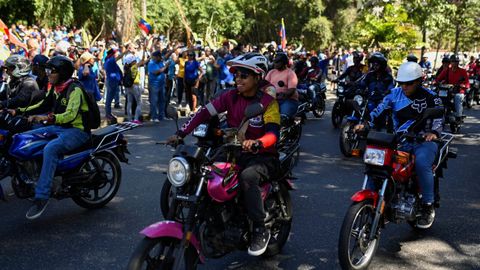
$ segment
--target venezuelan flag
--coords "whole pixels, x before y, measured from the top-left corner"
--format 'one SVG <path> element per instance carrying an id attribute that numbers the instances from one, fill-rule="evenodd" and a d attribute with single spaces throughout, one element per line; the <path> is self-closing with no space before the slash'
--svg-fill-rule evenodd
<path id="1" fill-rule="evenodd" d="M 138 25 L 141 29 L 143 31 L 147 34 L 149 34 L 149 33 L 152 29 L 151 25 L 145 20 L 142 17 L 138 23 Z"/>
<path id="2" fill-rule="evenodd" d="M 286 33 L 284 21 L 284 18 L 282 18 L 281 25 L 279 33 L 279 35 L 281 38 L 281 46 L 283 50 L 286 48 L 287 39 L 286 38 Z"/>

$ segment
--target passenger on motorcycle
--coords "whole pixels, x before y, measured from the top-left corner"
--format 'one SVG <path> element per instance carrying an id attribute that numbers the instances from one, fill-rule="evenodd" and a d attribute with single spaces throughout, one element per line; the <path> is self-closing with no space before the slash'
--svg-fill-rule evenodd
<path id="1" fill-rule="evenodd" d="M 476 57 L 472 56 L 470 57 L 470 61 L 466 66 L 467 74 L 468 72 L 469 76 L 474 76 L 476 73 L 476 69 L 479 68 L 476 63 L 475 58 Z"/>
<path id="2" fill-rule="evenodd" d="M 249 120 L 248 126 L 245 132 L 245 139 L 242 143 L 243 149 L 237 158 L 237 162 L 243 170 L 240 174 L 241 187 L 243 192 L 244 201 L 249 217 L 253 224 L 253 234 L 248 251 L 249 255 L 258 256 L 264 253 L 270 238 L 270 232 L 266 229 L 264 221 L 266 216 L 261 196 L 260 183 L 273 178 L 279 167 L 278 155 L 275 148 L 280 128 L 280 115 L 277 101 L 269 95 L 264 93 L 259 87 L 259 83 L 265 74 L 262 66 L 267 64 L 267 58 L 257 53 L 249 53 L 230 60 L 231 70 L 235 75 L 236 89 L 225 92 L 197 112 L 182 128 L 177 134 L 169 138 L 168 142 L 172 143 L 192 132 L 196 126 L 216 115 L 227 111 L 227 123 L 229 127 L 240 127 L 246 107 L 253 103 L 260 102 L 264 107 L 264 114 Z M 258 144 L 261 150 L 254 150 Z"/>
<path id="3" fill-rule="evenodd" d="M 49 59 L 48 57 L 39 54 L 34 57 L 32 61 L 32 74 L 36 77 L 36 81 L 40 90 L 44 92 L 48 91 L 48 76 L 47 76 L 45 71 L 46 63 Z"/>
<path id="4" fill-rule="evenodd" d="M 26 214 L 27 219 L 34 219 L 39 217 L 43 213 L 47 206 L 49 201 L 52 182 L 59 159 L 65 154 L 83 145 L 90 137 L 90 131 L 86 129 L 87 124 L 83 121 L 84 113 L 88 111 L 88 104 L 82 90 L 78 84 L 73 84 L 72 75 L 74 71 L 74 66 L 71 60 L 64 56 L 55 56 L 50 59 L 46 65 L 47 74 L 54 93 L 49 115 L 35 115 L 29 117 L 29 121 L 45 122 L 51 125 L 26 132 L 32 134 L 54 134 L 58 137 L 48 143 L 44 149 L 43 160 L 41 172 L 35 188 L 35 196 L 33 204 Z M 42 105 L 47 107 L 50 102 L 43 101 Z"/>
<path id="5" fill-rule="evenodd" d="M 353 54 L 353 65 L 348 67 L 343 74 L 342 74 L 335 80 L 333 82 L 337 82 L 341 80 L 346 79 L 346 82 L 347 86 L 352 84 L 352 83 L 356 81 L 368 72 L 368 68 L 364 63 L 363 65 L 362 61 L 364 57 L 363 53 L 362 53 L 358 51 L 354 51 Z"/>
<path id="6" fill-rule="evenodd" d="M 277 98 L 280 108 L 280 113 L 289 117 L 293 117 L 297 111 L 299 103 L 297 89 L 298 79 L 294 71 L 287 67 L 289 59 L 285 53 L 278 53 L 274 60 L 274 69 L 270 70 L 270 71 L 265 78 L 268 81 L 276 88 Z"/>
<path id="7" fill-rule="evenodd" d="M 435 93 L 426 88 L 422 88 L 422 68 L 416 63 L 408 62 L 400 65 L 397 76 L 397 81 L 400 86 L 393 89 L 383 100 L 370 114 L 370 125 L 385 109 L 393 109 L 393 115 L 395 130 L 402 130 L 402 126 L 407 126 L 409 121 L 417 119 L 427 108 L 442 107 L 441 99 L 437 97 Z M 435 214 L 433 205 L 434 201 L 434 179 L 432 168 L 438 149 L 437 144 L 431 140 L 438 139 L 442 131 L 443 123 L 443 118 L 428 120 L 420 133 L 424 137 L 425 142 L 406 145 L 404 151 L 413 150 L 415 157 L 415 170 L 418 177 L 422 196 L 422 216 L 418 220 L 418 228 L 426 228 L 430 227 L 434 219 Z M 364 129 L 364 124 L 359 124 L 355 128 L 356 131 Z"/>
<path id="8" fill-rule="evenodd" d="M 451 67 L 447 69 L 442 71 L 442 72 L 435 80 L 436 83 L 443 83 L 456 85 L 458 93 L 456 93 L 454 99 L 455 109 L 455 113 L 457 118 L 461 118 L 463 115 L 463 102 L 465 95 L 466 89 L 470 88 L 469 78 L 466 70 L 459 67 L 460 58 L 456 55 L 452 55 L 450 58 Z"/>
<path id="9" fill-rule="evenodd" d="M 35 80 L 30 74 L 31 69 L 31 65 L 29 60 L 23 56 L 17 55 L 12 55 L 6 59 L 5 64 L 2 68 L 6 69 L 6 74 L 11 78 L 8 84 L 9 88 L 8 94 L 7 91 L 0 93 L 0 109 L 16 109 L 22 107 L 26 107 L 38 101 L 41 97 L 41 93 Z"/>
<path id="10" fill-rule="evenodd" d="M 443 57 L 442 62 L 442 66 L 438 69 L 436 74 L 435 77 L 438 78 L 441 73 L 445 70 L 447 70 L 450 66 L 450 58 L 448 56 L 444 56 L 446 57 Z"/>
<path id="11" fill-rule="evenodd" d="M 388 71 L 387 66 L 387 60 L 382 53 L 376 52 L 371 55 L 368 61 L 370 66 L 370 70 L 360 83 L 359 86 L 362 89 L 366 89 L 369 95 L 368 102 L 368 110 L 371 112 L 383 99 L 390 91 L 394 86 L 394 80 L 392 76 Z M 376 124 L 377 128 L 384 128 L 386 121 L 386 115 L 382 115 L 376 119 Z"/>

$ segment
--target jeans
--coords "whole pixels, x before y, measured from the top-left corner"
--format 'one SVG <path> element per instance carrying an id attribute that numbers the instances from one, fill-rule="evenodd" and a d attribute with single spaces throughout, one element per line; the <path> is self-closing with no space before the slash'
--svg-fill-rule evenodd
<path id="1" fill-rule="evenodd" d="M 400 150 L 409 152 L 413 149 L 413 153 L 415 156 L 415 171 L 417 175 L 418 179 L 418 183 L 420 188 L 420 192 L 422 196 L 422 203 L 426 204 L 430 204 L 434 202 L 434 180 L 432 168 L 438 149 L 438 145 L 434 142 L 424 142 L 417 144 L 413 145 L 409 144 L 402 147 Z M 374 190 L 375 188 L 373 182 L 369 180 L 367 183 L 367 188 Z"/>
<path id="2" fill-rule="evenodd" d="M 35 188 L 35 199 L 48 199 L 50 195 L 51 186 L 59 160 L 62 159 L 64 154 L 70 152 L 86 143 L 90 137 L 90 134 L 77 128 L 69 128 L 53 125 L 25 132 L 30 134 L 49 133 L 53 133 L 57 135 L 57 137 L 48 143 L 43 150 L 43 162 L 41 172 Z"/>
<path id="3" fill-rule="evenodd" d="M 115 97 L 119 95 L 119 91 L 120 91 L 118 82 L 108 82 L 107 80 L 106 87 L 106 94 L 105 109 L 105 113 L 107 117 L 111 116 L 111 108 L 112 102 Z"/>
<path id="4" fill-rule="evenodd" d="M 463 102 L 465 95 L 463 94 L 458 93 L 454 95 L 455 112 L 455 116 L 457 117 L 461 117 L 463 114 Z"/>
<path id="5" fill-rule="evenodd" d="M 150 112 L 150 116 L 152 120 L 159 119 L 157 120 L 162 120 L 165 116 L 165 82 L 161 82 L 163 83 L 153 85 L 149 84 L 149 90 Z"/>
<path id="6" fill-rule="evenodd" d="M 290 118 L 293 118 L 295 115 L 297 111 L 299 104 L 299 102 L 295 100 L 291 99 L 280 99 L 278 101 L 280 109 L 280 114 L 285 115 L 286 115 Z"/>
<path id="7" fill-rule="evenodd" d="M 184 88 L 184 78 L 177 78 L 177 94 L 178 106 L 181 106 L 181 104 L 183 96 Z"/>
<path id="8" fill-rule="evenodd" d="M 142 105 L 141 94 L 142 90 L 140 85 L 138 84 L 134 84 L 131 88 L 126 88 L 127 102 L 127 111 L 128 119 L 131 120 L 139 120 L 142 112 Z M 132 106 L 135 101 L 136 106 L 135 111 L 135 115 L 136 116 L 132 117 Z"/>

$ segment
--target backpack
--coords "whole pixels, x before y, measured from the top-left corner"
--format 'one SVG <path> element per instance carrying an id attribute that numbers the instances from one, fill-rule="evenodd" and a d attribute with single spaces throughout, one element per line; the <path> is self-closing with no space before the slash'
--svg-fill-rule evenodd
<path id="1" fill-rule="evenodd" d="M 128 87 L 128 88 L 133 86 L 134 82 L 133 73 L 132 75 L 131 67 L 127 65 L 125 65 L 124 72 L 123 80 L 122 82 L 124 87 Z"/>
<path id="2" fill-rule="evenodd" d="M 82 112 L 82 119 L 85 126 L 86 131 L 91 131 L 92 129 L 96 129 L 100 127 L 101 121 L 101 116 L 99 108 L 97 103 L 93 95 L 85 90 L 82 83 L 78 80 L 74 80 L 69 86 L 69 88 L 67 92 L 67 96 L 69 96 L 70 92 L 74 90 L 75 87 L 79 87 L 82 91 L 88 106 L 88 112 Z"/>

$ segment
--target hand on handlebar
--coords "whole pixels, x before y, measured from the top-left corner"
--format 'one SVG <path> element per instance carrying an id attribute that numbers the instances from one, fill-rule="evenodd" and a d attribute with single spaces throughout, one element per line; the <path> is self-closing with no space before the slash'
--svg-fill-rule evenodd
<path id="1" fill-rule="evenodd" d="M 428 142 L 433 140 L 437 140 L 438 138 L 436 134 L 428 132 L 429 133 L 425 133 L 423 136 L 425 140 L 426 141 Z"/>
<path id="2" fill-rule="evenodd" d="M 48 119 L 49 119 L 47 115 L 33 115 L 28 117 L 28 122 L 39 122 L 39 123 L 41 122 L 48 121 Z"/>
<path id="3" fill-rule="evenodd" d="M 358 124 L 354 126 L 353 131 L 356 132 L 363 131 L 365 129 L 365 125 L 363 124 Z"/>
<path id="4" fill-rule="evenodd" d="M 243 150 L 254 153 L 258 152 L 258 151 L 261 147 L 261 142 L 257 140 L 245 140 L 244 142 L 243 140 L 242 146 Z"/>
<path id="5" fill-rule="evenodd" d="M 176 135 L 173 135 L 168 138 L 167 139 L 165 144 L 169 145 L 176 146 L 183 140 L 180 136 Z"/>
<path id="6" fill-rule="evenodd" d="M 10 115 L 14 117 L 16 114 L 16 110 L 14 109 L 7 109 L 7 111 Z"/>

